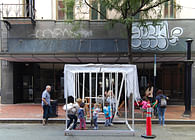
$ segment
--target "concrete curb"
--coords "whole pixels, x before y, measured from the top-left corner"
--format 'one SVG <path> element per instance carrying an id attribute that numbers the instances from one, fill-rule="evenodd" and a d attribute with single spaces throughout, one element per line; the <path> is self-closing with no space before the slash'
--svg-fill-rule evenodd
<path id="1" fill-rule="evenodd" d="M 40 124 L 42 123 L 42 119 L 38 118 L 0 118 L 0 123 L 35 123 Z M 165 120 L 165 123 L 168 125 L 193 125 L 195 124 L 195 120 L 188 120 L 174 119 L 176 120 L 172 119 L 167 119 L 169 120 Z M 64 124 L 65 124 L 65 119 L 61 119 L 51 118 L 50 120 L 49 118 L 49 123 Z M 142 119 L 135 119 L 135 124 L 145 124 L 146 122 L 146 120 Z M 158 124 L 158 119 L 153 119 L 152 122 L 154 124 Z M 115 124 L 124 124 L 124 122 L 122 121 L 118 121 L 120 122 L 116 122 Z M 104 124 L 104 121 L 100 121 L 100 123 Z M 131 123 L 131 120 L 129 120 L 129 123 Z M 87 123 L 89 123 L 88 121 Z"/>

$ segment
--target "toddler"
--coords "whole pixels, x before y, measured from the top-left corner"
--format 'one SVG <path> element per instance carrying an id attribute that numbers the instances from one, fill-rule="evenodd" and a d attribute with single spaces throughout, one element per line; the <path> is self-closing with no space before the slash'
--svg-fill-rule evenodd
<path id="1" fill-rule="evenodd" d="M 99 104 L 95 104 L 94 107 L 93 113 L 93 117 L 94 129 L 97 130 L 98 129 L 98 125 L 97 121 L 98 117 L 98 113 L 100 112 Z"/>
<path id="2" fill-rule="evenodd" d="M 80 129 L 83 130 L 81 129 L 86 129 L 86 125 L 85 116 L 85 111 L 84 110 L 85 104 L 83 102 L 80 104 L 80 108 L 78 112 L 78 117 L 80 120 Z"/>
<path id="3" fill-rule="evenodd" d="M 108 102 L 105 102 L 105 106 L 104 106 L 103 110 L 105 117 L 106 121 L 105 119 L 105 126 L 108 127 L 106 126 L 111 126 L 111 108 Z"/>

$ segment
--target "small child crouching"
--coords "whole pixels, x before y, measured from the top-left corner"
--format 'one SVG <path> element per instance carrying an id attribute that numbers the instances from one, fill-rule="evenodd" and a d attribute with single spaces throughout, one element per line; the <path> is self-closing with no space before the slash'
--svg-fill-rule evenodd
<path id="1" fill-rule="evenodd" d="M 80 129 L 83 130 L 81 129 L 86 129 L 85 113 L 84 110 L 85 105 L 86 104 L 82 103 L 80 104 L 80 108 L 78 112 L 78 117 L 80 120 Z"/>
<path id="2" fill-rule="evenodd" d="M 97 122 L 98 118 L 98 114 L 100 111 L 99 104 L 96 104 L 94 105 L 93 116 L 94 130 L 97 130 L 98 128 L 98 123 Z"/>

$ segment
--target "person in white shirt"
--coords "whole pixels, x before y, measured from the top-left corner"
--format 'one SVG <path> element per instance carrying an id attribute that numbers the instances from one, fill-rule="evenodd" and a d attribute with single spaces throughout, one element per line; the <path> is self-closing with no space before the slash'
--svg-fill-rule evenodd
<path id="1" fill-rule="evenodd" d="M 77 125 L 78 116 L 77 118 L 79 106 L 78 103 L 74 103 L 74 99 L 71 95 L 69 98 L 68 96 L 68 100 L 69 104 L 68 102 L 67 107 L 67 109 L 65 104 L 63 108 L 66 112 L 67 114 L 67 115 L 70 120 L 68 122 L 67 127 L 69 130 L 74 129 L 76 129 Z M 71 123 L 72 125 L 73 119 L 74 121 L 73 126 L 70 127 Z"/>

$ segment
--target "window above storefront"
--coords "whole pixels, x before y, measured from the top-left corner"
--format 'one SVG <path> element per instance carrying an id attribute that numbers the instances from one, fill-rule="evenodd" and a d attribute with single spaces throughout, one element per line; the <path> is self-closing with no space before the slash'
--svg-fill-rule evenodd
<path id="1" fill-rule="evenodd" d="M 175 4 L 176 0 L 170 0 L 170 1 L 165 3 L 164 6 L 164 18 L 176 18 L 176 8 Z"/>
<path id="2" fill-rule="evenodd" d="M 57 3 L 57 20 L 73 20 L 74 18 L 74 1 L 67 1 L 67 2 L 63 0 L 58 0 Z"/>

